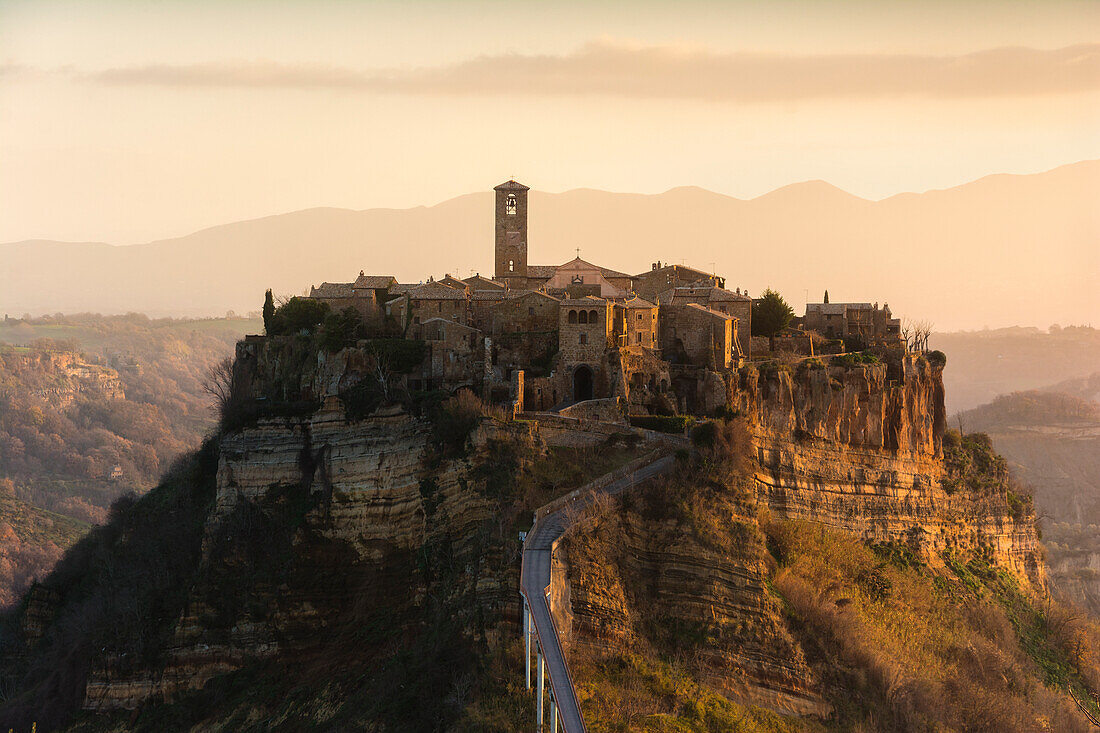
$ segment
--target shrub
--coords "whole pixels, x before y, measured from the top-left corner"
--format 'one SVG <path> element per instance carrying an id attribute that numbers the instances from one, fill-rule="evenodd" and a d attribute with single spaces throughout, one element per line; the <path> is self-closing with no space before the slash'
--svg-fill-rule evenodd
<path id="1" fill-rule="evenodd" d="M 334 353 L 355 342 L 362 328 L 362 317 L 354 307 L 347 307 L 340 313 L 330 313 L 326 315 L 323 322 L 321 340 L 322 346 L 327 350 Z"/>
<path id="2" fill-rule="evenodd" d="M 268 335 L 280 335 L 297 333 L 301 331 L 307 331 L 311 332 L 324 321 L 330 310 L 327 304 L 317 300 L 301 297 L 293 297 L 277 308 L 271 318 L 268 330 Z"/>
<path id="3" fill-rule="evenodd" d="M 870 364 L 876 364 L 881 361 L 878 356 L 869 352 L 862 352 L 858 353 L 851 353 L 832 357 L 829 363 L 833 366 L 839 366 L 848 368 Z"/>
<path id="4" fill-rule="evenodd" d="M 467 440 L 486 413 L 486 407 L 482 401 L 470 391 L 463 389 L 456 396 L 443 403 L 431 417 L 433 425 L 433 437 L 445 455 L 454 456 L 464 454 Z"/>
<path id="5" fill-rule="evenodd" d="M 925 357 L 930 363 L 941 368 L 946 365 L 947 358 L 943 351 L 937 350 L 926 353 Z"/>
<path id="6" fill-rule="evenodd" d="M 713 448 L 716 438 L 717 428 L 715 423 L 711 421 L 707 421 L 693 427 L 691 433 L 691 439 L 693 444 L 698 447 Z"/>
<path id="7" fill-rule="evenodd" d="M 632 416 L 628 419 L 633 426 L 665 433 L 683 434 L 687 428 L 694 420 L 691 416 L 667 416 L 652 415 L 648 416 Z"/>

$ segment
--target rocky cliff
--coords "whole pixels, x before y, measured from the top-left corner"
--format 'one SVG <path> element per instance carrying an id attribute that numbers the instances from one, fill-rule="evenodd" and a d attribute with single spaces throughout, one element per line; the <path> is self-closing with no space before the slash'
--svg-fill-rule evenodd
<path id="1" fill-rule="evenodd" d="M 891 363 L 809 363 L 793 369 L 747 367 L 724 381 L 708 380 L 714 401 L 724 394 L 728 408 L 744 415 L 745 437 L 724 439 L 748 450 L 745 462 L 707 460 L 684 474 L 635 498 L 628 496 L 593 520 L 590 529 L 568 536 L 559 553 L 556 575 L 565 590 L 558 590 L 559 620 L 570 642 L 588 705 L 600 711 L 599 662 L 610 654 L 690 655 L 706 684 L 737 701 L 795 715 L 825 716 L 832 708 L 819 670 L 811 669 L 782 609 L 786 602 L 769 585 L 775 562 L 764 540 L 770 524 L 809 519 L 940 570 L 957 557 L 979 557 L 1040 592 L 1046 579 L 1031 511 L 1014 505 L 1004 475 L 979 486 L 985 476 L 960 475 L 954 455 L 963 447 L 944 441 L 942 366 L 912 355 Z"/>
<path id="2" fill-rule="evenodd" d="M 416 608 L 425 606 L 430 579 L 424 577 L 424 549 L 446 545 L 447 562 L 463 566 L 455 584 L 435 591 L 464 599 L 465 613 L 495 618 L 516 605 L 517 570 L 498 553 L 485 553 L 484 525 L 498 516 L 498 505 L 487 493 L 482 471 L 486 453 L 511 440 L 538 447 L 538 437 L 532 424 L 484 422 L 470 437 L 469 454 L 449 459 L 439 457 L 428 422 L 397 407 L 356 422 L 348 420 L 335 398 L 309 417 L 264 421 L 221 438 L 213 509 L 206 521 L 201 562 L 205 570 L 189 594 L 186 610 L 176 623 L 164 665 L 126 670 L 115 655 L 102 656 L 89 676 L 84 707 L 89 710 L 132 709 L 150 699 L 168 699 L 181 690 L 200 687 L 209 679 L 265 658 L 294 658 L 329 630 L 344 627 L 360 593 L 387 588 L 391 596 L 371 601 L 396 612 L 393 630 L 416 626 Z"/>
<path id="3" fill-rule="evenodd" d="M 756 373 L 751 368 L 742 373 L 731 400 L 749 419 L 757 451 L 757 483 L 761 498 L 778 517 L 815 520 L 850 532 L 870 542 L 898 542 L 935 564 L 946 550 L 988 552 L 996 563 L 1041 586 L 1045 578 L 1032 515 L 1013 511 L 1005 484 L 981 491 L 957 490 L 944 458 L 945 413 L 942 366 L 912 354 L 891 363 L 843 364 Z"/>
<path id="4" fill-rule="evenodd" d="M 272 350 L 256 339 L 238 348 L 237 388 L 247 393 L 250 408 L 203 449 L 193 466 L 95 532 L 32 605 L 35 634 L 18 651 L 27 661 L 23 697 L 48 707 L 58 699 L 50 669 L 64 661 L 66 687 L 93 720 L 122 720 L 118 711 L 139 709 L 144 730 L 263 720 L 335 727 L 521 729 L 531 703 L 519 684 L 518 617 L 519 530 L 528 528 L 532 509 L 579 484 L 556 481 L 564 460 L 594 468 L 614 442 L 601 434 L 599 448 L 569 448 L 571 460 L 548 454 L 536 423 L 472 414 L 453 399 L 444 410 L 416 404 L 378 408 L 379 388 L 360 401 L 371 366 L 357 350 L 319 355 L 289 341 Z M 625 496 L 563 544 L 554 567 L 560 590 L 555 604 L 582 687 L 582 707 L 599 719 L 604 689 L 593 674 L 609 652 L 670 660 L 723 700 L 778 711 L 790 720 L 833 713 L 852 679 L 837 680 L 792 602 L 791 583 L 776 590 L 777 567 L 795 555 L 783 544 L 788 525 L 806 519 L 858 538 L 858 553 L 870 547 L 934 568 L 976 557 L 1031 588 L 1044 582 L 1031 515 L 1003 486 L 954 456 L 962 447 L 944 442 L 942 366 L 918 357 L 891 362 L 749 367 L 730 375 L 707 374 L 702 398 L 741 418 L 716 421 L 674 479 Z M 892 581 L 873 559 L 854 578 L 821 589 L 821 603 L 841 614 L 860 594 L 883 604 Z M 119 557 L 138 568 L 118 587 Z M 867 660 L 846 661 L 862 675 Z"/>

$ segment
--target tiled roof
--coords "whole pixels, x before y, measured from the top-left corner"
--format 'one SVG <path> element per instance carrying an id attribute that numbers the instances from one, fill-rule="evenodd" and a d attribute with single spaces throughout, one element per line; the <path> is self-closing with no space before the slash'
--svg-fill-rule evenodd
<path id="1" fill-rule="evenodd" d="M 873 307 L 871 303 L 808 303 L 806 307 L 806 313 L 821 313 L 827 315 L 844 315 L 848 309 L 859 310 L 871 310 Z"/>
<path id="2" fill-rule="evenodd" d="M 470 296 L 470 300 L 481 301 L 503 301 L 505 297 L 505 292 L 502 290 L 475 290 Z"/>
<path id="3" fill-rule="evenodd" d="M 660 268 L 647 271 L 634 276 L 636 278 L 643 278 L 653 273 L 658 273 L 670 271 L 695 274 L 701 277 L 697 279 L 710 278 L 715 276 L 684 265 L 665 265 Z"/>
<path id="4" fill-rule="evenodd" d="M 603 298 L 590 295 L 587 295 L 580 298 L 566 298 L 560 301 L 562 305 L 569 306 L 588 306 L 603 305 L 607 303 L 607 300 Z"/>
<path id="5" fill-rule="evenodd" d="M 706 298 L 708 302 L 747 302 L 752 300 L 749 296 L 742 295 L 711 285 L 703 286 L 680 286 L 663 291 L 657 295 L 658 302 L 662 304 L 669 304 L 675 302 L 677 298 Z"/>
<path id="6" fill-rule="evenodd" d="M 447 274 L 444 277 L 437 281 L 442 284 L 459 289 L 465 290 L 468 286 L 466 282 Z"/>
<path id="7" fill-rule="evenodd" d="M 377 289 L 386 289 L 397 283 L 396 279 L 391 275 L 367 275 L 361 274 L 356 280 L 352 286 L 356 288 Z"/>
<path id="8" fill-rule="evenodd" d="M 554 297 L 542 291 L 536 290 L 515 290 L 513 291 L 508 291 L 505 295 L 505 299 L 516 299 L 531 296 L 541 297 L 558 303 L 560 299 Z"/>
<path id="9" fill-rule="evenodd" d="M 642 298 L 636 296 L 628 299 L 622 304 L 627 308 L 652 308 L 656 307 L 654 304 Z"/>
<path id="10" fill-rule="evenodd" d="M 319 286 L 315 287 L 311 287 L 310 298 L 349 298 L 354 296 L 353 283 L 332 283 L 324 282 Z"/>
<path id="11" fill-rule="evenodd" d="M 476 290 L 504 289 L 505 285 L 488 278 L 479 275 L 475 275 L 462 280 Z"/>
<path id="12" fill-rule="evenodd" d="M 466 296 L 465 291 L 448 286 L 438 282 L 431 282 L 410 288 L 407 293 L 410 299 L 417 300 L 465 300 Z"/>
<path id="13" fill-rule="evenodd" d="M 734 316 L 720 312 L 706 307 L 697 303 L 688 303 L 684 307 L 701 311 L 709 315 L 726 320 L 739 320 Z"/>
<path id="14" fill-rule="evenodd" d="M 512 179 L 509 180 L 494 187 L 494 190 L 511 190 L 526 191 L 530 188 Z"/>
<path id="15" fill-rule="evenodd" d="M 528 265 L 527 270 L 527 274 L 529 278 L 542 279 L 550 279 L 556 272 L 559 266 L 541 265 Z"/>

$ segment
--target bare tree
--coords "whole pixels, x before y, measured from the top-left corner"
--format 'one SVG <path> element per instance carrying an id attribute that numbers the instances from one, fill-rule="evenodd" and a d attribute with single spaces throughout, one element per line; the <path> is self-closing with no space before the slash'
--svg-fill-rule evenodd
<path id="1" fill-rule="evenodd" d="M 226 357 L 211 366 L 202 386 L 203 390 L 213 398 L 213 406 L 224 423 L 243 403 L 246 398 L 242 376 L 234 365 L 234 360 L 230 357 Z"/>
<path id="2" fill-rule="evenodd" d="M 933 329 L 932 321 L 922 320 L 915 323 L 913 328 L 914 340 L 914 351 L 928 352 L 928 340 Z"/>
<path id="3" fill-rule="evenodd" d="M 376 381 L 381 392 L 384 404 L 388 404 L 391 400 L 391 394 L 393 387 L 394 373 L 389 356 L 378 350 L 371 350 L 368 356 L 368 369 Z"/>

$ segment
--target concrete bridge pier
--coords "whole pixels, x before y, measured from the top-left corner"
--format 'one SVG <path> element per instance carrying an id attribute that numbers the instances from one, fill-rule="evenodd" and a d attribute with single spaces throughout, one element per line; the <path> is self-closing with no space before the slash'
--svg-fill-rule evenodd
<path id="1" fill-rule="evenodd" d="M 550 689 L 550 733 L 557 733 L 558 729 L 558 712 L 552 688 Z"/>
<path id="2" fill-rule="evenodd" d="M 523 599 L 523 619 L 525 650 L 525 671 L 526 687 L 529 691 L 532 687 L 531 676 L 531 615 L 529 606 L 525 597 L 521 596 Z"/>
<path id="3" fill-rule="evenodd" d="M 536 643 L 537 665 L 537 726 L 536 730 L 541 732 L 543 730 L 544 714 L 545 665 L 541 650 Z"/>

